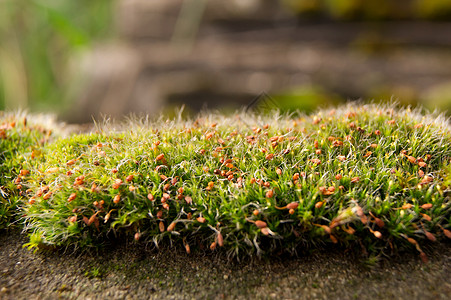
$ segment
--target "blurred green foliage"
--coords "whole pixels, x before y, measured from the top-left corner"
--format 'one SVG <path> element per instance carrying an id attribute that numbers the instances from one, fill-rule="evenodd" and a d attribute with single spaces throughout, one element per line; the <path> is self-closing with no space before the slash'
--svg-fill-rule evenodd
<path id="1" fill-rule="evenodd" d="M 451 15 L 451 1 L 447 0 L 349 0 L 280 0 L 287 6 L 298 13 L 303 16 L 314 16 L 325 15 L 333 19 L 344 20 L 374 20 L 397 19 L 450 19 Z"/>
<path id="2" fill-rule="evenodd" d="M 297 110 L 300 110 L 307 113 L 310 113 L 318 109 L 318 107 L 324 107 L 332 105 L 336 105 L 343 102 L 346 100 L 335 94 L 327 91 L 318 86 L 299 86 L 288 90 L 286 90 L 271 96 L 277 104 L 277 108 L 284 112 L 293 112 Z"/>
<path id="3" fill-rule="evenodd" d="M 71 1 L 67 0 L 0 0 L 0 109 L 7 109 L 28 108 L 32 110 L 43 110 L 48 109 L 57 110 L 62 108 L 63 101 L 71 90 L 73 79 L 70 75 L 70 64 L 72 59 L 85 50 L 99 37 L 106 37 L 112 34 L 112 1 L 106 0 L 100 0 L 96 1 L 84 0 Z"/>

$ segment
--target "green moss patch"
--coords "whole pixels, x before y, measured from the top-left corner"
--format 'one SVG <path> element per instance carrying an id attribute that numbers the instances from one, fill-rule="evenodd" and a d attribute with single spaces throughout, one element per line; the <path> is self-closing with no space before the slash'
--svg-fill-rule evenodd
<path id="1" fill-rule="evenodd" d="M 25 114 L 0 112 L 0 207 L 0 229 L 7 227 L 14 219 L 18 197 L 23 194 L 22 175 L 26 175 L 28 171 L 22 171 L 21 164 L 24 154 L 34 157 L 41 154 L 41 148 L 46 142 L 52 133 L 42 125 L 38 125 L 34 120 L 30 121 Z"/>
<path id="2" fill-rule="evenodd" d="M 31 159 L 30 153 L 24 154 L 23 167 L 31 172 L 21 177 L 22 183 L 28 190 L 23 206 L 25 227 L 31 234 L 30 249 L 42 244 L 79 247 L 99 245 L 114 236 L 128 237 L 138 242 L 171 243 L 183 247 L 189 252 L 199 249 L 210 251 L 224 251 L 231 257 L 270 253 L 291 252 L 331 244 L 338 244 L 347 247 L 357 246 L 370 253 L 389 253 L 404 249 L 415 249 L 427 260 L 420 246 L 450 237 L 450 212 L 449 167 L 451 155 L 451 130 L 446 120 L 406 109 L 398 110 L 388 106 L 365 105 L 341 107 L 330 111 L 323 110 L 311 116 L 276 116 L 270 117 L 241 115 L 234 117 L 207 115 L 193 121 L 157 121 L 152 123 L 136 122 L 119 131 L 103 130 L 96 134 L 76 135 L 58 140 L 41 149 L 42 155 Z"/>

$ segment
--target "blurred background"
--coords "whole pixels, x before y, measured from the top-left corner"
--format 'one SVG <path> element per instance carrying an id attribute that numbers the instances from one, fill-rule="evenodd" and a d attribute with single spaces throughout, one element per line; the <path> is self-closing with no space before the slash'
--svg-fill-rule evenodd
<path id="1" fill-rule="evenodd" d="M 359 99 L 381 101 L 397 99 L 404 104 L 421 104 L 430 109 L 451 110 L 451 1 L 447 0 L 151 0 L 76 0 L 0 0 L 0 109 L 27 109 L 33 112 L 55 112 L 66 122 L 81 123 L 106 115 L 118 118 L 130 113 L 155 115 L 174 112 L 174 108 L 185 105 L 185 113 L 195 113 L 202 109 L 217 109 L 228 112 L 250 104 L 256 97 L 265 93 L 271 97 L 271 104 L 283 110 L 300 109 L 309 112 L 317 107 Z"/>

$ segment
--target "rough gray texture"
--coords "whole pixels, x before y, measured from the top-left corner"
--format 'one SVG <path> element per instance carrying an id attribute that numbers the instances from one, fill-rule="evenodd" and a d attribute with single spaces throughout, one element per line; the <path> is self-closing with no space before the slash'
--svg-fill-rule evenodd
<path id="1" fill-rule="evenodd" d="M 99 251 L 74 254 L 57 252 L 33 253 L 22 248 L 22 244 L 26 242 L 26 238 L 17 231 L 0 232 L 0 299 L 195 299 L 353 299 L 447 299 L 451 292 L 449 277 L 451 269 L 451 249 L 448 244 L 442 244 L 429 251 L 430 263 L 422 264 L 415 254 L 404 255 L 381 261 L 371 268 L 365 267 L 364 260 L 356 254 L 344 254 L 332 251 L 327 251 L 297 258 L 280 257 L 267 260 L 260 260 L 241 262 L 229 262 L 220 255 L 188 255 L 179 249 L 152 250 L 133 243 Z"/>
<path id="2" fill-rule="evenodd" d="M 330 95 L 338 95 L 344 99 L 394 97 L 408 102 L 418 98 L 424 104 L 436 105 L 446 110 L 451 94 L 451 34 L 451 23 L 399 22 L 301 22 L 274 0 L 248 0 L 244 1 L 202 0 L 185 1 L 179 0 L 122 0 L 118 2 L 116 19 L 119 34 L 116 43 L 105 43 L 98 45 L 77 64 L 86 83 L 66 117 L 70 122 L 89 122 L 93 114 L 97 119 L 103 114 L 118 118 L 127 113 L 145 113 L 156 116 L 164 107 L 184 104 L 195 112 L 203 108 L 235 108 L 247 105 L 262 92 L 274 94 L 295 89 L 318 89 Z M 192 7 L 182 14 L 182 3 L 191 3 Z M 195 3 L 205 3 L 203 10 Z"/>

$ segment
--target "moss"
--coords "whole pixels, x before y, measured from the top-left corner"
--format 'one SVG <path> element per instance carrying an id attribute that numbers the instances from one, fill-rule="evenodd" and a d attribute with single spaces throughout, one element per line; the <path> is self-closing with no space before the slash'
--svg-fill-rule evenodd
<path id="1" fill-rule="evenodd" d="M 28 170 L 22 170 L 22 159 L 23 155 L 34 156 L 40 155 L 41 149 L 52 133 L 43 126 L 38 124 L 33 120 L 29 120 L 25 114 L 21 113 L 5 113 L 0 111 L 0 206 L 0 229 L 6 228 L 14 219 L 17 201 L 23 192 L 22 177 Z"/>
<path id="2" fill-rule="evenodd" d="M 153 123 L 131 122 L 120 131 L 104 130 L 97 134 L 77 135 L 55 141 L 42 149 L 44 155 L 35 159 L 26 158 L 24 163 L 31 173 L 24 178 L 24 183 L 29 190 L 27 203 L 22 204 L 26 229 L 39 236 L 44 244 L 82 247 L 102 244 L 112 236 L 128 237 L 139 242 L 174 243 L 191 251 L 198 249 L 223 249 L 231 257 L 289 252 L 294 253 L 300 249 L 312 249 L 321 245 L 337 243 L 345 247 L 360 247 L 372 254 L 395 252 L 400 249 L 415 249 L 426 259 L 421 245 L 445 238 L 450 224 L 450 204 L 447 167 L 451 156 L 451 132 L 447 120 L 407 109 L 396 109 L 391 106 L 363 105 L 341 107 L 330 111 L 322 110 L 310 116 L 248 116 L 226 117 L 218 115 L 205 115 L 194 121 L 157 121 Z"/>

